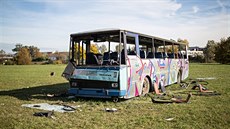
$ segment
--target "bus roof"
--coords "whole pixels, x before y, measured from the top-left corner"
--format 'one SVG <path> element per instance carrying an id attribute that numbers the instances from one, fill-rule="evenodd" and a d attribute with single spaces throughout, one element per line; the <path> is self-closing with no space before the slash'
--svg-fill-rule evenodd
<path id="1" fill-rule="evenodd" d="M 170 40 L 154 36 L 152 36 L 144 34 L 131 31 L 117 28 L 109 28 L 107 29 L 99 29 L 91 31 L 87 31 L 76 33 L 71 34 L 70 36 L 72 37 L 85 36 L 91 34 L 100 34 L 113 33 L 122 31 L 123 32 L 129 32 L 137 34 L 141 36 L 155 39 L 160 40 L 167 42 L 176 43 L 176 44 L 180 44 L 189 45 L 184 43 L 173 41 L 175 40 Z"/>

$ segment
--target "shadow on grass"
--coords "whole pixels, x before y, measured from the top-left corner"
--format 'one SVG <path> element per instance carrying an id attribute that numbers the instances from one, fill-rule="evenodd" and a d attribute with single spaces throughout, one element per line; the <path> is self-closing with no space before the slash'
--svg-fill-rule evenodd
<path id="1" fill-rule="evenodd" d="M 56 94 L 65 93 L 67 91 L 68 87 L 68 83 L 60 83 L 58 84 L 46 85 L 42 86 L 38 86 L 26 88 L 10 90 L 4 91 L 0 91 L 0 96 L 11 96 L 17 98 L 21 100 L 41 99 L 48 100 L 60 99 L 64 99 L 66 97 L 52 97 L 52 98 L 47 96 L 47 94 Z"/>
<path id="2" fill-rule="evenodd" d="M 26 88 L 9 90 L 5 91 L 0 91 L 0 96 L 11 96 L 17 98 L 21 100 L 27 100 L 36 99 L 52 101 L 57 101 L 59 100 L 64 102 L 71 101 L 78 101 L 83 102 L 88 101 L 97 102 L 101 102 L 112 101 L 112 99 L 104 98 L 92 98 L 82 97 L 78 97 L 71 99 L 66 98 L 71 95 L 66 94 L 69 87 L 69 84 L 67 83 L 60 83 L 58 84 L 46 85 L 42 86 L 38 86 Z M 48 95 L 48 94 L 53 95 L 57 95 L 53 97 L 46 96 Z"/>

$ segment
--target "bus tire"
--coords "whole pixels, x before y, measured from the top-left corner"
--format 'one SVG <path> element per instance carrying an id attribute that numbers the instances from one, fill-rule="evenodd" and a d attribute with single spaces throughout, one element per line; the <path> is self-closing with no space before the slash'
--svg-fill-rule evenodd
<path id="1" fill-rule="evenodd" d="M 142 90 L 142 94 L 143 96 L 149 92 L 150 87 L 150 83 L 148 78 L 146 76 L 144 79 Z"/>
<path id="2" fill-rule="evenodd" d="M 177 84 L 180 84 L 181 82 L 181 71 L 179 71 L 177 77 Z"/>

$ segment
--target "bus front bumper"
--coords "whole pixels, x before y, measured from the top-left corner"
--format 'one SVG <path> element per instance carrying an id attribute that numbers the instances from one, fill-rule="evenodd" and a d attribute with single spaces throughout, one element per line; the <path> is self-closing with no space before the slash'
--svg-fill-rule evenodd
<path id="1" fill-rule="evenodd" d="M 97 89 L 81 88 L 70 88 L 68 91 L 69 94 L 72 94 L 76 96 L 87 97 L 103 98 L 110 98 L 114 97 L 123 98 L 126 94 L 126 90 L 122 90 L 108 89 Z"/>

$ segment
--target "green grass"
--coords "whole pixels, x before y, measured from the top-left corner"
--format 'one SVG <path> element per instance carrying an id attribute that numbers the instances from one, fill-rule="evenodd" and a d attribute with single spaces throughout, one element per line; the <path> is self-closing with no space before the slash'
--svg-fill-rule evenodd
<path id="1" fill-rule="evenodd" d="M 68 89 L 68 82 L 60 76 L 65 67 L 64 65 L 40 65 L 18 66 L 0 66 L 0 128 L 49 128 L 126 128 L 135 129 L 144 128 L 155 129 L 168 128 L 179 128 L 198 129 L 196 128 L 215 129 L 217 128 L 224 129 L 230 128 L 230 72 L 230 65 L 208 64 L 190 64 L 190 78 L 207 77 L 215 77 L 216 79 L 207 81 L 209 82 L 208 88 L 211 90 L 216 90 L 222 94 L 219 96 L 192 96 L 191 103 L 185 104 L 152 104 L 150 97 L 138 97 L 117 103 L 113 103 L 108 99 L 95 99 L 77 98 L 70 100 L 64 97 L 47 98 L 45 94 L 52 93 L 57 93 Z M 41 102 L 54 103 L 62 102 L 71 105 L 81 105 L 81 111 L 77 111 L 73 113 L 62 113 L 54 112 L 55 119 L 43 117 L 36 117 L 32 114 L 40 110 L 21 107 L 22 104 L 37 103 L 43 103 Z M 111 113 L 102 111 L 105 108 L 117 108 L 118 112 Z M 173 85 L 165 89 L 168 91 L 174 92 L 178 87 L 177 85 Z M 52 70 L 57 74 L 53 77 L 49 75 Z M 175 118 L 171 121 L 166 121 L 165 118 Z M 181 94 L 183 98 L 187 95 Z"/>

